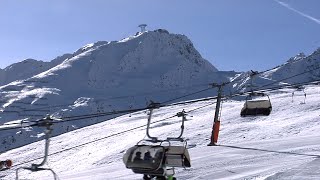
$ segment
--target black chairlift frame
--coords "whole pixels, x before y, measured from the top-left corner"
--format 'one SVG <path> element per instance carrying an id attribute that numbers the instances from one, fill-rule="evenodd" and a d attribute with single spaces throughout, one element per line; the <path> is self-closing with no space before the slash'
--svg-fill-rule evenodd
<path id="1" fill-rule="evenodd" d="M 300 91 L 302 91 L 304 94 L 304 102 L 303 100 L 302 104 L 305 104 L 307 93 L 306 95 L 305 88 L 302 86 L 297 86 L 296 88 L 292 93 L 292 102 L 294 102 L 294 98 L 295 92 Z"/>
<path id="2" fill-rule="evenodd" d="M 166 141 L 170 143 L 170 141 L 179 141 L 183 142 L 185 140 L 182 137 L 182 136 L 184 132 L 184 123 L 186 120 L 186 113 L 183 109 L 183 111 L 176 114 L 177 117 L 182 117 L 181 131 L 180 132 L 179 136 L 175 137 L 167 137 L 167 139 L 165 140 L 159 140 L 157 137 L 151 136 L 149 131 L 152 117 L 154 108 L 155 109 L 160 107 L 158 106 L 161 105 L 157 103 L 153 103 L 149 105 L 149 113 L 147 125 L 146 132 L 146 134 L 149 139 L 148 141 L 154 142 L 154 143 L 158 142 L 162 142 Z"/>
<path id="3" fill-rule="evenodd" d="M 48 168 L 44 168 L 40 167 L 42 166 L 46 163 L 48 155 L 49 150 L 50 136 L 53 129 L 52 130 L 53 120 L 50 116 L 47 116 L 47 117 L 43 119 L 38 121 L 36 125 L 39 127 L 44 127 L 47 129 L 44 131 L 45 135 L 45 152 L 43 161 L 39 164 L 31 164 L 31 167 L 21 167 L 16 170 L 16 180 L 20 180 L 19 179 L 18 173 L 20 169 L 23 169 L 28 170 L 34 172 L 46 170 L 52 172 L 54 179 L 55 180 L 57 180 L 57 176 L 56 174 L 52 169 Z"/>
<path id="4" fill-rule="evenodd" d="M 177 117 L 182 117 L 181 127 L 180 134 L 176 137 L 168 137 L 162 141 L 157 138 L 159 137 L 151 136 L 149 131 L 152 117 L 153 113 L 153 110 L 159 108 L 161 104 L 155 103 L 151 103 L 148 107 L 149 111 L 146 132 L 147 139 L 143 139 L 134 146 L 128 150 L 124 156 L 124 162 L 127 168 L 131 169 L 135 173 L 140 174 L 144 174 L 144 177 L 152 179 L 152 177 L 171 177 L 175 174 L 174 167 L 191 167 L 189 154 L 186 148 L 187 143 L 182 137 L 184 130 L 184 123 L 186 120 L 186 114 L 184 110 L 176 114 Z M 152 152 L 153 156 L 157 157 L 155 161 L 150 164 L 143 161 L 135 164 L 133 158 L 136 152 Z M 172 141 L 183 142 L 183 146 L 172 146 Z M 140 144 L 143 141 L 154 143 L 152 145 Z M 155 152 L 162 152 L 163 156 L 157 156 Z M 168 143 L 168 145 L 164 145 L 164 143 Z"/>

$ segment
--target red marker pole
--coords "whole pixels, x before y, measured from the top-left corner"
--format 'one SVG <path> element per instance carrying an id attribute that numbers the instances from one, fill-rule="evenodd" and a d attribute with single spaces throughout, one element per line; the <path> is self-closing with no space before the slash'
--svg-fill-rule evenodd
<path id="1" fill-rule="evenodd" d="M 221 102 L 222 94 L 222 86 L 224 85 L 219 85 L 218 88 L 218 94 L 217 98 L 215 114 L 213 126 L 212 128 L 211 141 L 208 145 L 209 146 L 213 146 L 217 145 L 218 138 L 219 134 L 220 126 L 220 121 L 219 117 L 220 111 Z"/>

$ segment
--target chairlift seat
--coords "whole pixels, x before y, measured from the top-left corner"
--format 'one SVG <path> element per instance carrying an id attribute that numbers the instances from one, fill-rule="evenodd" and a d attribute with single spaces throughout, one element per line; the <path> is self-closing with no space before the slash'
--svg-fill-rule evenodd
<path id="1" fill-rule="evenodd" d="M 189 153 L 185 146 L 166 146 L 165 148 L 166 150 L 165 159 L 166 157 L 165 162 L 166 166 L 173 167 L 191 167 L 191 162 Z"/>
<path id="2" fill-rule="evenodd" d="M 241 111 L 241 116 L 252 116 L 265 115 L 267 116 L 271 113 L 272 109 L 272 108 L 270 100 L 249 100 L 247 101 L 246 101 Z"/>
<path id="3" fill-rule="evenodd" d="M 162 167 L 165 152 L 165 148 L 161 146 L 138 145 L 137 145 L 135 145 L 127 150 L 123 158 L 123 161 L 127 168 L 131 169 L 135 172 L 150 172 L 155 171 L 155 172 Z M 145 155 L 149 152 L 149 156 Z"/>

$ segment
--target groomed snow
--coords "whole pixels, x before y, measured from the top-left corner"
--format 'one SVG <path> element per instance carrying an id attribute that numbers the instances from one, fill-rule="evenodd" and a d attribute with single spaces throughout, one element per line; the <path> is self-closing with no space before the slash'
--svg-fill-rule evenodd
<path id="1" fill-rule="evenodd" d="M 296 93 L 292 102 L 291 89 L 283 90 L 269 95 L 273 105 L 273 110 L 268 117 L 247 117 L 242 119 L 239 115 L 244 101 L 224 101 L 222 110 L 219 146 L 208 146 L 214 114 L 214 105 L 190 112 L 185 123 L 185 137 L 188 141 L 188 146 L 191 158 L 192 167 L 188 169 L 176 169 L 176 178 L 181 179 L 223 179 L 227 180 L 234 179 L 265 179 L 269 180 L 278 179 L 320 179 L 320 143 L 320 123 L 319 118 L 320 86 L 310 86 L 305 89 L 307 95 L 306 104 L 301 104 L 304 100 L 303 93 Z M 145 127 L 125 133 L 100 140 L 99 139 L 136 127 L 146 125 L 148 115 L 144 112 L 137 112 L 128 117 L 128 115 L 77 130 L 52 138 L 50 149 L 50 154 L 54 154 L 48 157 L 48 162 L 44 167 L 50 167 L 56 172 L 60 179 L 77 180 L 93 179 L 97 180 L 112 179 L 142 179 L 141 175 L 135 174 L 124 166 L 122 159 L 125 150 L 134 145 L 145 136 Z M 43 156 L 44 141 L 42 141 L 9 151 L 0 155 L 0 159 L 12 159 L 15 165 Z M 179 133 L 180 123 L 180 118 L 174 118 L 153 125 L 151 131 L 153 135 L 162 137 L 175 135 Z M 169 117 L 183 110 L 189 111 L 214 102 L 200 102 L 190 105 L 169 107 L 155 110 L 154 121 Z M 48 172 L 37 172 L 21 171 L 20 175 L 21 179 L 52 179 L 52 175 Z M 17 166 L 9 170 L 1 172 L 0 178 L 5 180 L 14 179 Z M 92 143 L 69 150 L 66 149 L 95 140 L 99 140 Z M 18 166 L 28 166 L 32 163 L 39 163 L 41 159 Z M 63 150 L 61 153 L 55 153 Z"/>

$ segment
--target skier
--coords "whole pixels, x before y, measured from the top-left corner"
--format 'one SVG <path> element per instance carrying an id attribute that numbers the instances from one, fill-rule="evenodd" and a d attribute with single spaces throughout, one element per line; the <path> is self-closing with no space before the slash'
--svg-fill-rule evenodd
<path id="1" fill-rule="evenodd" d="M 144 155 L 144 160 L 147 161 L 152 161 L 153 157 L 151 155 L 149 151 L 147 151 Z"/>
<path id="2" fill-rule="evenodd" d="M 139 152 L 136 152 L 133 162 L 138 162 L 142 161 L 141 156 L 141 152 L 137 151 Z"/>

